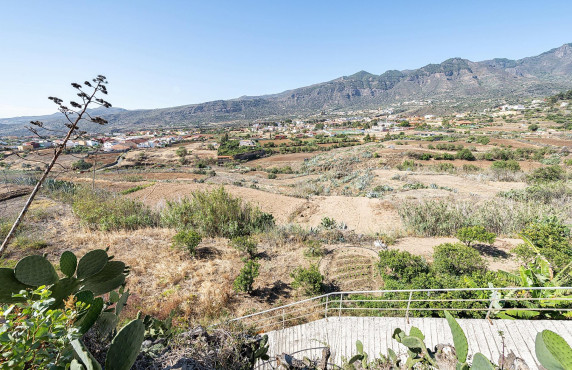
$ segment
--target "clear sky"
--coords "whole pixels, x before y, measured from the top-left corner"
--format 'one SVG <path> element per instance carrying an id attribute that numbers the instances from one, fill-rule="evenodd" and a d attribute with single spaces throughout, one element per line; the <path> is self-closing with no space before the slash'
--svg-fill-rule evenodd
<path id="1" fill-rule="evenodd" d="M 389 69 L 414 69 L 429 63 L 438 63 L 450 57 L 461 57 L 476 61 L 499 57 L 515 59 L 535 55 L 572 41 L 572 1 L 512 1 L 506 0 L 484 1 L 334 1 L 291 0 L 229 1 L 108 0 L 86 1 L 20 1 L 0 0 L 0 117 L 54 113 L 54 108 L 47 96 L 67 97 L 72 91 L 69 82 L 81 82 L 98 74 L 107 75 L 109 82 L 109 101 L 115 106 L 129 109 L 167 107 L 242 96 L 269 94 L 329 80 L 361 70 L 379 74 Z"/>

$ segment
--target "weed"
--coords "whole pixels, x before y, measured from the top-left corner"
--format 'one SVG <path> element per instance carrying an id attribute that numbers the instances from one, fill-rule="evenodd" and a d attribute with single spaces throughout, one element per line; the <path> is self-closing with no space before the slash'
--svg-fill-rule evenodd
<path id="1" fill-rule="evenodd" d="M 72 206 L 73 211 L 85 225 L 103 230 L 115 230 L 126 229 L 130 230 L 157 225 L 158 215 L 145 205 L 140 202 L 116 196 L 110 192 L 98 191 L 94 192 L 84 188 L 74 194 Z"/>

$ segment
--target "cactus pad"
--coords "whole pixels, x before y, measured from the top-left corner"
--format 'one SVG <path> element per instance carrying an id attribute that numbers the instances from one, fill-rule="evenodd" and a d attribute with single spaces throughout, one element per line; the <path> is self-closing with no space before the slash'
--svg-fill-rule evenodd
<path id="1" fill-rule="evenodd" d="M 471 367 L 474 370 L 495 370 L 495 368 L 491 363 L 484 355 L 480 353 L 476 353 L 473 357 L 473 361 Z"/>
<path id="2" fill-rule="evenodd" d="M 548 369 L 553 369 L 557 370 L 562 369 L 568 369 L 572 368 L 572 350 L 566 341 L 556 333 L 549 330 L 545 330 L 537 334 L 535 345 L 535 349 L 538 359 L 543 366 Z"/>
<path id="3" fill-rule="evenodd" d="M 77 267 L 77 278 L 82 279 L 88 278 L 98 273 L 104 268 L 108 261 L 108 256 L 106 251 L 99 249 L 88 252 L 84 255 L 80 260 Z"/>
<path id="4" fill-rule="evenodd" d="M 31 287 L 20 282 L 16 279 L 14 274 L 14 270 L 9 268 L 0 268 L 0 303 L 12 303 L 19 302 L 25 299 L 17 297 L 12 297 L 13 294 L 17 293 L 21 290 L 24 290 Z"/>
<path id="5" fill-rule="evenodd" d="M 60 259 L 60 269 L 64 275 L 65 274 L 67 277 L 71 277 L 74 275 L 77 265 L 77 258 L 72 252 L 68 251 L 64 251 L 61 256 Z"/>
<path id="6" fill-rule="evenodd" d="M 448 322 L 453 338 L 454 345 L 456 352 L 457 356 L 457 360 L 461 363 L 465 363 L 467 359 L 468 351 L 468 343 L 467 339 L 463 330 L 458 323 L 454 318 L 449 312 L 445 311 L 445 316 Z"/>
<path id="7" fill-rule="evenodd" d="M 107 338 L 113 331 L 116 327 L 118 322 L 118 316 L 113 313 L 109 312 L 102 312 L 96 323 L 95 327 L 101 339 Z"/>
<path id="8" fill-rule="evenodd" d="M 421 331 L 421 330 L 416 327 L 411 327 L 409 335 L 415 337 L 419 338 L 422 342 L 425 338 L 425 337 Z"/>
<path id="9" fill-rule="evenodd" d="M 127 302 L 127 300 L 130 294 L 129 291 L 127 291 L 123 293 L 119 299 L 115 307 L 115 313 L 118 317 L 125 306 Z"/>
<path id="10" fill-rule="evenodd" d="M 14 273 L 17 280 L 24 284 L 33 286 L 50 285 L 58 281 L 58 276 L 53 266 L 45 257 L 37 255 L 31 255 L 20 260 L 15 267 Z"/>
<path id="11" fill-rule="evenodd" d="M 144 337 L 145 327 L 143 321 L 135 319 L 122 328 L 113 339 L 107 354 L 105 366 L 105 370 L 129 370 L 135 361 L 141 349 L 141 347 Z"/>
<path id="12" fill-rule="evenodd" d="M 84 335 L 95 323 L 99 317 L 103 309 L 104 303 L 102 298 L 95 298 L 91 304 L 86 314 L 80 319 L 79 324 L 79 332 Z"/>
<path id="13" fill-rule="evenodd" d="M 72 347 L 78 358 L 82 361 L 85 366 L 85 369 L 90 370 L 101 370 L 101 367 L 90 352 L 86 349 L 81 340 L 77 339 L 71 341 Z"/>
<path id="14" fill-rule="evenodd" d="M 90 304 L 92 303 L 94 299 L 94 293 L 88 290 L 82 290 L 75 294 L 76 299 L 81 302 L 88 303 L 86 304 Z"/>
<path id="15" fill-rule="evenodd" d="M 50 307 L 55 308 L 61 308 L 63 305 L 63 301 L 71 295 L 75 294 L 79 286 L 79 281 L 74 278 L 62 278 L 50 288 L 51 292 L 52 292 L 51 297 L 55 299 L 54 304 Z"/>
<path id="16" fill-rule="evenodd" d="M 125 281 L 125 275 L 123 272 L 125 268 L 125 263 L 118 261 L 109 261 L 101 271 L 85 280 L 83 289 L 92 291 L 95 296 L 102 295 L 120 287 Z"/>

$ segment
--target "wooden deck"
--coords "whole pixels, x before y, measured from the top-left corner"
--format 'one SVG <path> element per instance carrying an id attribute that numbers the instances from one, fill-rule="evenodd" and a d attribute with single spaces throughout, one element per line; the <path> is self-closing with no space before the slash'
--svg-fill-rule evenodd
<path id="1" fill-rule="evenodd" d="M 408 332 L 411 326 L 417 326 L 424 334 L 427 347 L 432 348 L 438 344 L 453 344 L 451 332 L 445 319 L 437 318 L 410 318 L 409 324 L 402 318 L 378 317 L 332 317 L 284 329 L 268 332 L 269 340 L 269 354 L 271 359 L 284 352 L 301 359 L 305 356 L 311 358 L 319 358 L 323 347 L 329 344 L 332 354 L 331 362 L 338 365 L 342 364 L 342 357 L 349 358 L 357 353 L 355 345 L 357 339 L 362 341 L 365 351 L 371 357 L 379 357 L 380 353 L 387 354 L 387 348 L 392 348 L 397 354 L 406 353 L 406 348 L 391 338 L 394 328 L 400 328 Z M 529 320 L 492 320 L 492 325 L 488 320 L 476 319 L 458 319 L 459 323 L 464 330 L 469 342 L 469 360 L 475 352 L 481 352 L 496 364 L 502 351 L 502 341 L 499 331 L 504 333 L 506 353 L 511 350 L 525 361 L 531 369 L 540 368 L 535 355 L 534 345 L 536 334 L 545 329 L 551 330 L 562 336 L 568 343 L 572 343 L 572 321 Z"/>

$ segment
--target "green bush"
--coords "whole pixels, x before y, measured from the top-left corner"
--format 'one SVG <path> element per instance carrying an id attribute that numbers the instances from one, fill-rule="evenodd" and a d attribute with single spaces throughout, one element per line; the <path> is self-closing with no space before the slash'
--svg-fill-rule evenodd
<path id="1" fill-rule="evenodd" d="M 268 173 L 267 177 L 269 178 L 267 179 L 276 179 L 277 177 L 278 176 L 274 173 Z"/>
<path id="2" fill-rule="evenodd" d="M 468 149 L 466 148 L 458 151 L 457 152 L 455 156 L 458 159 L 467 160 L 472 161 L 476 159 L 472 152 Z"/>
<path id="3" fill-rule="evenodd" d="M 41 287 L 34 291 L 16 295 L 25 299 L 25 301 L 16 303 L 12 306 L 7 305 L 0 308 L 0 320 L 3 324 L 0 328 L 0 352 L 3 358 L 0 362 L 0 367 L 8 369 L 34 369 L 63 368 L 73 360 L 73 351 L 69 351 L 71 341 L 80 337 L 79 331 L 73 324 L 79 314 L 74 305 L 63 310 L 51 308 L 55 300 L 50 297 L 51 291 Z"/>
<path id="4" fill-rule="evenodd" d="M 242 292 L 251 293 L 253 290 L 253 285 L 256 278 L 259 274 L 259 270 L 260 264 L 255 260 L 250 259 L 245 261 L 245 264 L 237 277 L 234 281 L 233 286 L 234 290 L 238 292 Z"/>
<path id="5" fill-rule="evenodd" d="M 521 170 L 521 168 L 518 162 L 514 160 L 508 160 L 506 161 L 502 160 L 500 161 L 496 161 L 492 163 L 491 168 L 491 169 L 496 170 L 508 170 L 506 171 L 516 172 Z"/>
<path id="6" fill-rule="evenodd" d="M 242 199 L 233 197 L 222 187 L 209 191 L 198 191 L 193 193 L 191 198 L 186 198 L 176 202 L 167 202 L 166 206 L 161 213 L 161 221 L 163 225 L 180 229 L 193 228 L 205 236 L 214 237 L 220 236 L 230 238 L 248 235 L 254 232 L 264 231 L 274 226 L 274 219 L 272 215 L 262 212 L 248 203 L 244 203 Z"/>
<path id="7" fill-rule="evenodd" d="M 334 229 L 338 226 L 337 225 L 336 221 L 332 218 L 327 217 L 323 217 L 321 221 L 321 227 L 328 230 L 333 229 Z"/>
<path id="8" fill-rule="evenodd" d="M 250 238 L 246 236 L 239 236 L 231 239 L 231 243 L 234 248 L 241 252 L 246 254 L 251 260 L 256 256 L 258 252 L 257 248 L 257 244 Z"/>
<path id="9" fill-rule="evenodd" d="M 555 270 L 559 270 L 572 261 L 572 247 L 570 240 L 571 233 L 570 228 L 565 225 L 555 217 L 553 217 L 529 223 L 522 231 L 521 234 L 530 240 L 535 247 L 544 255 L 553 266 Z M 525 244 L 517 248 L 514 252 L 525 261 L 530 259 L 536 254 L 527 248 Z"/>
<path id="10" fill-rule="evenodd" d="M 89 169 L 94 165 L 92 164 L 87 162 L 83 159 L 81 159 L 73 163 L 72 164 L 72 169 L 81 171 Z"/>
<path id="11" fill-rule="evenodd" d="M 180 157 L 180 158 L 184 158 L 188 153 L 187 149 L 183 146 L 179 147 L 178 147 L 176 151 L 176 155 Z"/>
<path id="12" fill-rule="evenodd" d="M 551 182 L 563 180 L 566 178 L 566 173 L 563 168 L 557 165 L 549 166 L 535 169 L 527 178 L 528 182 L 532 183 L 536 183 Z"/>
<path id="13" fill-rule="evenodd" d="M 486 270 L 486 263 L 477 250 L 460 243 L 445 243 L 435 247 L 433 256 L 434 260 L 432 266 L 435 271 L 442 274 L 449 274 L 458 275 L 471 274 L 475 272 Z"/>
<path id="14" fill-rule="evenodd" d="M 191 256 L 196 256 L 196 248 L 202 240 L 202 238 L 200 234 L 192 230 L 182 230 L 177 233 L 173 238 L 173 243 L 177 246 L 187 249 L 187 250 Z"/>
<path id="15" fill-rule="evenodd" d="M 409 282 L 418 276 L 429 272 L 429 266 L 425 260 L 421 256 L 413 255 L 407 251 L 387 250 L 379 253 L 379 261 L 378 266 L 381 275 L 384 279 L 391 278 L 405 282 Z"/>
<path id="16" fill-rule="evenodd" d="M 124 229 L 133 230 L 145 227 L 156 226 L 158 221 L 158 215 L 145 205 L 138 201 L 116 196 L 110 192 L 98 191 L 94 192 L 85 188 L 78 191 L 73 195 L 72 208 L 74 212 L 86 226 L 107 231 Z"/>
<path id="17" fill-rule="evenodd" d="M 402 171 L 411 171 L 415 170 L 416 167 L 420 166 L 415 161 L 411 160 L 404 160 L 402 163 L 397 165 L 396 168 Z"/>
<path id="18" fill-rule="evenodd" d="M 292 287 L 295 289 L 301 288 L 306 295 L 317 295 L 322 293 L 322 285 L 324 278 L 322 274 L 320 273 L 317 265 L 312 265 L 308 268 L 297 267 L 291 274 L 291 276 L 293 279 Z"/>
<path id="19" fill-rule="evenodd" d="M 477 241 L 488 244 L 494 244 L 496 237 L 495 233 L 487 232 L 485 228 L 477 225 L 478 226 L 470 226 L 461 228 L 457 231 L 456 235 L 459 240 L 469 246 L 473 243 Z"/>

